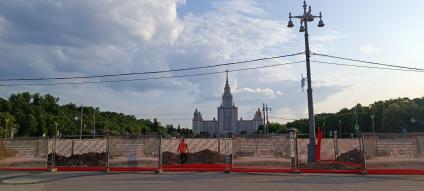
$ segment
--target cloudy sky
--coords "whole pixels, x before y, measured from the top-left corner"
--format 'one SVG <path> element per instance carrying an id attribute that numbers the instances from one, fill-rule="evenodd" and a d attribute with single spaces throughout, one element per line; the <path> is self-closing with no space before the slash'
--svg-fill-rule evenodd
<path id="1" fill-rule="evenodd" d="M 286 29 L 289 11 L 295 15 L 302 12 L 301 0 L 135 0 L 0 0 L 0 79 L 81 76 L 165 70 L 209 65 L 303 52 L 303 35 L 298 32 L 298 21 L 294 21 L 296 28 Z M 423 68 L 422 47 L 424 28 L 422 24 L 424 1 L 418 0 L 403 1 L 365 0 L 348 1 L 310 0 L 313 14 L 322 11 L 326 28 L 316 28 L 317 21 L 310 24 L 311 51 L 321 53 L 398 65 Z M 103 110 L 116 111 L 134 115 L 140 118 L 158 118 L 162 123 L 178 125 L 191 128 L 192 111 L 197 107 L 207 120 L 216 116 L 216 108 L 219 104 L 225 81 L 225 73 L 213 75 L 179 78 L 112 83 L 75 85 L 39 86 L 33 85 L 0 87 L 0 96 L 6 98 L 11 94 L 26 91 L 52 94 L 61 98 L 60 103 L 73 103 L 99 107 Z M 367 105 L 377 100 L 401 97 L 424 97 L 424 73 L 357 68 L 312 63 L 312 76 L 316 112 L 335 112 L 344 107 L 350 107 L 357 103 Z M 239 115 L 246 119 L 253 117 L 253 112 L 265 102 L 272 107 L 271 120 L 283 122 L 287 119 L 307 117 L 307 103 L 306 94 L 300 87 L 301 75 L 306 73 L 304 62 L 284 66 L 230 73 L 229 79 L 236 104 L 239 108 Z M 53 80 L 41 83 L 95 81 L 170 76 L 229 70 L 298 61 L 304 60 L 304 55 L 292 57 L 230 66 L 180 72 L 95 79 Z M 353 64 L 357 63 L 314 56 L 312 60 Z M 21 83 L 25 82 L 2 82 L 0 84 Z"/>

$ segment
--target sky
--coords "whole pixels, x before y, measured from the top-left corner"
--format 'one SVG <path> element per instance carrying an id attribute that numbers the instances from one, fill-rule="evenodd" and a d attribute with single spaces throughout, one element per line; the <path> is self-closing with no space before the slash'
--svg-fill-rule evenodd
<path id="1" fill-rule="evenodd" d="M 288 14 L 298 15 L 303 12 L 302 0 L 90 0 L 15 0 L 0 2 L 0 79 L 81 76 L 165 70 L 210 65 L 304 52 L 304 35 L 298 32 L 299 21 L 294 20 L 295 28 L 287 28 Z M 424 40 L 424 25 L 422 24 L 424 1 L 418 0 L 401 1 L 367 0 L 309 0 L 314 15 L 322 12 L 326 27 L 317 28 L 318 20 L 309 24 L 311 52 L 411 67 L 424 68 L 421 45 Z M 7 98 L 13 93 L 28 92 L 50 93 L 60 98 L 60 104 L 72 103 L 98 107 L 104 111 L 114 111 L 134 115 L 138 118 L 150 119 L 157 118 L 161 123 L 190 128 L 193 112 L 196 108 L 202 112 L 204 119 L 212 119 L 216 115 L 225 83 L 225 73 L 212 75 L 154 80 L 97 84 L 42 86 L 33 85 L 0 87 L 0 97 Z M 315 113 L 336 112 L 345 107 L 351 108 L 358 103 L 367 105 L 379 100 L 401 97 L 424 97 L 424 76 L 422 72 L 390 71 L 311 63 Z M 239 109 L 239 117 L 246 119 L 253 118 L 254 111 L 264 103 L 271 107 L 270 121 L 282 122 L 307 117 L 307 98 L 300 85 L 301 75 L 307 74 L 304 62 L 276 67 L 229 73 L 229 80 L 235 103 Z M 74 82 L 172 76 L 209 72 L 215 72 L 305 60 L 303 55 L 293 57 L 229 66 L 190 71 L 96 79 L 73 79 L 65 82 Z M 311 60 L 335 62 L 345 64 L 361 64 L 312 55 Z M 23 83 L 2 81 L 0 84 Z M 47 82 L 60 82 L 53 80 Z"/>

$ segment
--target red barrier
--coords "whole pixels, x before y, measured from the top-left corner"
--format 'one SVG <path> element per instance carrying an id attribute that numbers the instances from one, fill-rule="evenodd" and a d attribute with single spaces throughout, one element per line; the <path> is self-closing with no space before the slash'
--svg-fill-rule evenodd
<path id="1" fill-rule="evenodd" d="M 350 166 L 361 167 L 361 164 L 349 162 L 338 161 L 332 160 L 321 160 L 319 161 L 325 162 L 337 164 L 340 164 Z"/>
<path id="2" fill-rule="evenodd" d="M 231 168 L 230 171 L 233 172 L 252 172 L 269 173 L 292 173 L 296 171 L 293 169 L 274 169 L 270 168 L 266 169 L 262 168 Z"/>
<path id="3" fill-rule="evenodd" d="M 314 169 L 300 169 L 298 170 L 302 173 L 325 173 L 342 174 L 361 174 L 361 170 L 357 169 L 359 170 L 330 170 Z"/>
<path id="4" fill-rule="evenodd" d="M 186 172 L 224 172 L 225 170 L 226 165 L 224 164 L 179 164 L 175 165 L 164 165 L 162 168 L 163 171 L 167 171 Z"/>
<path id="5" fill-rule="evenodd" d="M 416 170 L 418 169 L 367 169 L 367 174 L 376 175 L 424 175 L 424 169 Z"/>
<path id="6" fill-rule="evenodd" d="M 88 167 L 80 166 L 82 167 L 74 166 L 59 166 L 55 167 L 57 170 L 58 171 L 105 171 L 107 170 L 106 167 L 101 166 L 95 167 L 94 166 Z"/>
<path id="7" fill-rule="evenodd" d="M 49 170 L 47 167 L 25 167 L 21 168 L 9 167 L 2 167 L 1 166 L 0 171 L 21 171 L 38 172 L 45 172 Z"/>
<path id="8" fill-rule="evenodd" d="M 111 172 L 139 172 L 154 171 L 158 170 L 158 168 L 144 167 L 110 167 L 109 170 Z"/>

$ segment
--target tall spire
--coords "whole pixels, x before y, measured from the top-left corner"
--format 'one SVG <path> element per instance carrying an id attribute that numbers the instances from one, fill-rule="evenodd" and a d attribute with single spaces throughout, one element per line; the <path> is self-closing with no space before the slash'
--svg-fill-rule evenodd
<path id="1" fill-rule="evenodd" d="M 228 84 L 228 70 L 226 70 L 226 84 Z"/>

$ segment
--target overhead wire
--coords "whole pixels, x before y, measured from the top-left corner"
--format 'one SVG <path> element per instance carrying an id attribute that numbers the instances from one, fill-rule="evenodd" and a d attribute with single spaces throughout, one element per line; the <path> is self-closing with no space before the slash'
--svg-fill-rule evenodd
<path id="1" fill-rule="evenodd" d="M 338 59 L 351 61 L 364 63 L 368 64 L 384 66 L 389 67 L 405 69 L 409 70 L 424 71 L 424 69 L 423 68 L 409 67 L 397 65 L 387 64 L 376 62 L 362 60 L 350 58 L 345 57 L 335 56 L 324 54 L 316 53 L 312 53 L 312 55 L 320 56 L 325 57 L 333 58 Z"/>
<path id="2" fill-rule="evenodd" d="M 237 69 L 228 70 L 211 72 L 199 73 L 191 74 L 177 75 L 171 76 L 151 77 L 143 78 L 127 79 L 111 80 L 95 81 L 73 82 L 68 82 L 46 83 L 24 83 L 4 84 L 0 84 L 0 87 L 21 86 L 42 86 L 63 85 L 70 85 L 91 84 L 109 83 L 124 82 L 139 81 L 154 80 L 163 79 L 180 78 L 185 77 L 202 76 L 207 75 L 218 74 L 228 72 L 235 72 L 251 70 L 267 68 L 280 66 L 294 64 L 303 62 L 305 61 L 293 61 L 295 62 L 291 62 L 276 64 L 261 66 L 252 67 Z"/>
<path id="3" fill-rule="evenodd" d="M 298 55 L 305 53 L 303 52 L 299 52 L 297 53 L 284 55 L 254 59 L 234 62 L 225 63 L 221 64 L 210 65 L 191 67 L 175 69 L 154 71 L 140 72 L 123 73 L 113 74 L 98 75 L 86 76 L 82 76 L 60 77 L 52 77 L 30 78 L 20 78 L 4 79 L 0 79 L 0 81 L 32 81 L 53 80 L 57 80 L 78 79 L 103 78 L 106 77 L 129 76 L 134 75 L 157 74 L 162 73 L 175 72 L 193 70 L 210 68 L 217 67 L 234 65 L 246 63 L 262 61 L 295 56 Z"/>
<path id="4" fill-rule="evenodd" d="M 385 67 L 367 66 L 361 65 L 349 64 L 345 64 L 333 62 L 321 61 L 311 60 L 312 63 L 319 63 L 331 65 L 347 66 L 350 67 L 364 68 L 373 69 L 379 69 L 386 70 L 399 71 L 416 72 L 424 72 L 424 71 L 408 69 L 394 68 Z"/>

